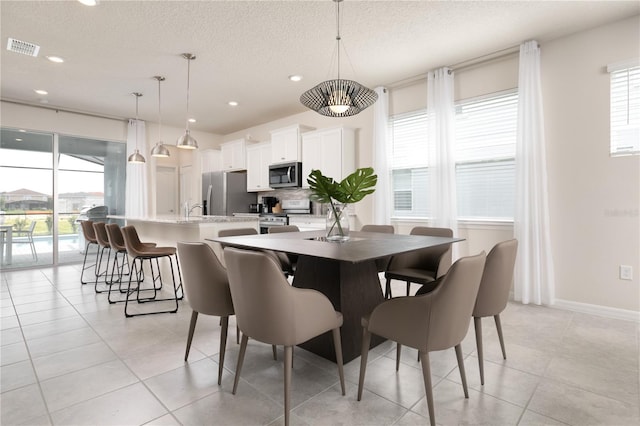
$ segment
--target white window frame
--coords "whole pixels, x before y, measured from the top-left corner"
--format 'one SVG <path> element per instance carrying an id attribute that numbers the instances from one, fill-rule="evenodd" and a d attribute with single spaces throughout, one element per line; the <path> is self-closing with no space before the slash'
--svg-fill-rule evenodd
<path id="1" fill-rule="evenodd" d="M 456 158 L 456 170 L 460 166 L 464 166 L 472 163 L 489 165 L 501 162 L 515 162 L 515 131 L 513 137 L 513 151 L 507 155 L 502 155 L 485 159 L 463 161 Z M 496 224 L 506 224 L 510 225 L 514 222 L 512 217 L 483 217 L 477 216 L 465 217 L 459 215 L 458 221 L 470 224 L 479 224 L 483 223 Z M 466 104 L 506 96 L 519 93 L 517 88 L 503 91 L 497 92 L 477 97 L 460 100 L 456 102 L 456 112 L 458 112 L 460 106 Z M 400 211 L 395 211 L 395 198 L 391 207 L 393 221 L 410 221 L 417 222 L 430 220 L 430 216 L 420 216 L 402 215 Z M 417 158 L 413 158 L 412 164 L 393 164 L 393 158 L 390 168 L 390 176 L 393 177 L 393 170 L 417 168 L 427 167 L 427 158 L 426 154 L 422 160 L 417 162 Z M 423 118 L 426 123 L 427 115 L 426 108 L 411 112 L 402 114 L 391 117 L 390 124 L 391 128 L 393 125 L 393 121 L 397 119 L 418 119 Z M 424 141 L 427 143 L 428 132 L 425 130 Z M 391 131 L 392 138 L 393 140 L 393 131 Z"/>
<path id="2" fill-rule="evenodd" d="M 607 70 L 610 76 L 610 156 L 614 157 L 640 154 L 640 59 L 632 60 L 608 65 Z"/>

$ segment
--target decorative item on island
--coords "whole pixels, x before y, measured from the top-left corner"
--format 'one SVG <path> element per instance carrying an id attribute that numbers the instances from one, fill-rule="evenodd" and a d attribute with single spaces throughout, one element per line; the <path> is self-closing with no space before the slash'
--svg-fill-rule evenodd
<path id="1" fill-rule="evenodd" d="M 320 170 L 312 170 L 307 180 L 311 193 L 310 199 L 316 202 L 329 204 L 326 225 L 326 237 L 328 241 L 342 242 L 349 240 L 348 204 L 358 202 L 368 195 L 374 192 L 377 178 L 372 167 L 358 169 L 339 182 L 330 177 L 324 176 Z"/>

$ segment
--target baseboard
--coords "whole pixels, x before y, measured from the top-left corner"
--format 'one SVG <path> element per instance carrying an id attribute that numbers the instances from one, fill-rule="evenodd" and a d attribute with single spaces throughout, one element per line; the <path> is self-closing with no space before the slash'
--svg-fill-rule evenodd
<path id="1" fill-rule="evenodd" d="M 631 321 L 640 323 L 640 312 L 636 311 L 622 309 L 590 304 L 558 299 L 556 299 L 554 304 L 550 307 L 561 309 L 605 317 L 610 318 Z"/>

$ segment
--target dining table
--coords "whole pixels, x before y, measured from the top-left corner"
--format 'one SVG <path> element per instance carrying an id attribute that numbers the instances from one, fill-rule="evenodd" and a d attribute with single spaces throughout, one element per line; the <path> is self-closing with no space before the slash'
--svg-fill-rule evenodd
<path id="1" fill-rule="evenodd" d="M 384 301 L 384 298 L 375 260 L 381 258 L 430 247 L 459 242 L 463 238 L 453 238 L 351 231 L 347 241 L 341 242 L 327 241 L 324 230 L 207 238 L 207 241 L 245 249 L 279 251 L 299 256 L 292 284 L 294 287 L 314 289 L 323 293 L 332 303 L 335 310 L 341 312 L 343 316 L 341 335 L 344 362 L 349 362 L 361 354 L 362 331 L 361 320 L 363 316 L 369 315 L 376 306 Z M 335 352 L 331 333 L 326 333 L 304 343 L 299 346 L 322 357 L 335 362 Z M 371 348 L 381 343 L 385 340 L 373 335 Z"/>
<path id="2" fill-rule="evenodd" d="M 3 264 L 7 265 L 12 263 L 12 256 L 13 234 L 13 225 L 0 225 L 0 264 Z"/>

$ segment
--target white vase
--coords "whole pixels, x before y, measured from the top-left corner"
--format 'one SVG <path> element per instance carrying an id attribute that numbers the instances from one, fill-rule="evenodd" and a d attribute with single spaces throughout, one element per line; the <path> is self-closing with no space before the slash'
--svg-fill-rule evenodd
<path id="1" fill-rule="evenodd" d="M 326 220 L 326 237 L 328 241 L 333 241 L 340 242 L 347 241 L 349 238 L 348 204 L 333 203 L 328 205 L 328 208 Z"/>

